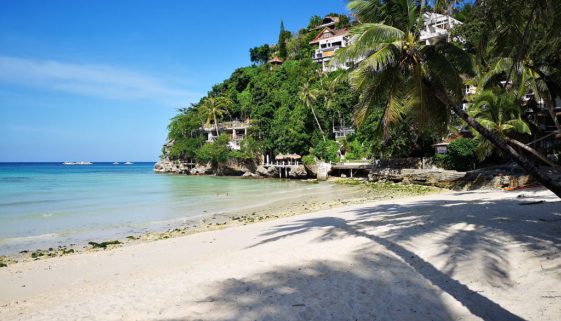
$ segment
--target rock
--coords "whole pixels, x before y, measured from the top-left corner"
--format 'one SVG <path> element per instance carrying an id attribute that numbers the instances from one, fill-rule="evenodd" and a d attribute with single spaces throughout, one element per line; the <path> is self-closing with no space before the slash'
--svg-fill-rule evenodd
<path id="1" fill-rule="evenodd" d="M 412 184 L 427 185 L 441 187 L 450 187 L 465 177 L 466 173 L 448 170 L 436 169 L 399 169 L 383 168 L 381 169 L 377 169 L 372 171 L 369 176 L 369 180 L 375 181 L 386 180 L 396 182 L 400 182 L 408 184 Z"/>
<path id="2" fill-rule="evenodd" d="M 304 165 L 296 165 L 290 167 L 289 176 L 289 177 L 294 178 L 305 178 L 309 175 L 308 174 Z"/>
<path id="3" fill-rule="evenodd" d="M 318 172 L 318 165 L 316 164 L 309 164 L 305 165 L 305 167 L 308 172 L 308 175 L 314 177 L 316 177 Z"/>
<path id="4" fill-rule="evenodd" d="M 214 173 L 210 164 L 208 164 L 202 165 L 198 164 L 190 170 L 190 174 L 193 175 L 208 175 Z"/>
<path id="5" fill-rule="evenodd" d="M 278 170 L 273 166 L 266 167 L 262 165 L 259 165 L 256 170 L 256 173 L 261 176 L 266 177 L 277 177 L 278 175 Z"/>
<path id="6" fill-rule="evenodd" d="M 165 173 L 184 174 L 188 174 L 190 169 L 188 165 L 187 164 L 180 161 L 172 161 L 167 159 L 163 159 L 156 163 L 154 167 L 154 171 L 160 173 Z"/>
<path id="7" fill-rule="evenodd" d="M 257 178 L 260 176 L 256 174 L 251 172 L 245 172 L 242 176 L 242 178 Z"/>

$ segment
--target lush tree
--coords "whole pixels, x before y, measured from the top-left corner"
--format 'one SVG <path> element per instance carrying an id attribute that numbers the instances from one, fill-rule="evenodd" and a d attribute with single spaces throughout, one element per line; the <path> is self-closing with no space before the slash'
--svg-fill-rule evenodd
<path id="1" fill-rule="evenodd" d="M 416 113 L 421 124 L 432 118 L 434 124 L 444 124 L 450 110 L 460 117 L 471 127 L 508 155 L 530 174 L 555 193 L 561 197 L 561 183 L 556 181 L 549 175 L 537 168 L 531 159 L 517 150 L 500 136 L 486 128 L 465 112 L 461 106 L 463 83 L 461 74 L 470 74 L 472 69 L 470 57 L 464 51 L 453 44 L 445 42 L 439 42 L 434 45 L 425 45 L 419 42 L 418 36 L 422 21 L 419 16 L 424 8 L 418 8 L 414 0 L 388 0 L 383 7 L 387 9 L 390 3 L 396 5 L 397 11 L 392 18 L 393 26 L 379 23 L 365 22 L 379 17 L 374 16 L 369 19 L 363 19 L 368 6 L 364 7 L 364 1 L 352 1 L 351 10 L 361 9 L 357 14 L 363 23 L 351 29 L 356 41 L 350 46 L 338 52 L 339 62 L 366 57 L 351 74 L 352 85 L 360 94 L 359 119 L 364 118 L 381 100 L 384 111 L 382 125 L 386 136 L 390 134 L 390 125 L 401 122 L 407 113 Z M 373 1 L 371 8 L 374 15 L 379 14 L 377 2 Z"/>
<path id="2" fill-rule="evenodd" d="M 321 25 L 323 19 L 319 16 L 317 15 L 315 15 L 311 17 L 307 27 L 308 30 L 312 30 L 312 29 L 316 28 Z"/>
<path id="3" fill-rule="evenodd" d="M 202 115 L 206 118 L 206 124 L 214 123 L 216 134 L 219 135 L 219 130 L 218 123 L 221 118 L 226 114 L 228 114 L 228 109 L 232 104 L 231 100 L 227 98 L 223 97 L 206 97 L 202 102 L 199 110 Z"/>
<path id="4" fill-rule="evenodd" d="M 315 110 L 314 105 L 317 99 L 318 93 L 316 89 L 310 88 L 310 84 L 306 82 L 302 87 L 300 92 L 298 94 L 299 99 L 300 99 L 304 106 L 310 109 L 321 133 L 324 141 L 326 140 L 325 134 L 323 130 L 320 122 L 316 114 Z"/>
<path id="5" fill-rule="evenodd" d="M 270 48 L 268 44 L 264 44 L 264 45 L 256 47 L 250 49 L 250 61 L 256 63 L 265 63 L 268 61 L 270 54 L 271 49 Z"/>
<path id="6" fill-rule="evenodd" d="M 285 59 L 286 59 L 288 54 L 287 49 L 287 40 L 289 39 L 290 33 L 285 30 L 283 21 L 281 21 L 281 25 L 280 30 L 278 41 L 278 54 L 280 58 Z"/>

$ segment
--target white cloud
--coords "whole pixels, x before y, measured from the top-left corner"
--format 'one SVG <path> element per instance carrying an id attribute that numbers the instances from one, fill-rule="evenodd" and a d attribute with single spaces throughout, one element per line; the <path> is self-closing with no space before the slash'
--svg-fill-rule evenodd
<path id="1" fill-rule="evenodd" d="M 117 100 L 150 100 L 156 103 L 177 107 L 183 106 L 203 96 L 199 94 L 180 89 L 160 79 L 132 71 L 101 65 L 76 64 L 47 60 L 33 60 L 14 57 L 0 56 L 0 83 L 23 85 L 78 94 Z"/>

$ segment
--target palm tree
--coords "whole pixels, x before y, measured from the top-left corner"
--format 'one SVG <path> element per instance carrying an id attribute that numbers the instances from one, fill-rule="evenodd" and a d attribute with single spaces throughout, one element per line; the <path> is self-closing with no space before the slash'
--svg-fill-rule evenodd
<path id="1" fill-rule="evenodd" d="M 325 105 L 326 110 L 330 111 L 335 112 L 336 87 L 337 83 L 336 84 L 336 79 L 331 80 L 327 80 L 325 77 L 320 80 L 321 95 L 324 99 Z M 336 110 L 339 116 L 339 124 L 341 127 L 341 114 L 340 110 Z M 335 117 L 332 117 L 332 122 L 334 124 L 333 118 Z"/>
<path id="2" fill-rule="evenodd" d="M 419 40 L 419 34 L 422 27 L 421 15 L 424 6 L 418 8 L 415 0 L 389 0 L 385 3 L 398 3 L 404 9 L 400 17 L 401 29 L 381 23 L 362 23 L 352 29 L 351 34 L 354 40 L 351 45 L 338 51 L 335 60 L 340 63 L 350 60 L 359 61 L 358 66 L 350 73 L 351 85 L 359 94 L 359 103 L 356 114 L 357 121 L 363 121 L 376 107 L 384 109 L 381 125 L 386 138 L 390 133 L 389 128 L 404 119 L 405 114 L 415 114 L 412 118 L 422 124 L 428 121 L 441 126 L 446 124 L 451 110 L 482 136 L 509 156 L 545 186 L 561 197 L 561 183 L 556 181 L 548 174 L 539 170 L 529 158 L 519 152 L 502 137 L 488 129 L 477 121 L 462 109 L 463 85 L 462 76 L 470 75 L 473 69 L 471 57 L 461 49 L 450 43 L 442 41 L 432 45 L 424 45 Z M 358 0 L 350 3 L 358 2 L 362 3 L 370 1 Z"/>
<path id="3" fill-rule="evenodd" d="M 213 120 L 215 127 L 217 137 L 219 134 L 218 120 L 222 118 L 224 115 L 229 113 L 228 108 L 232 105 L 232 101 L 230 99 L 223 97 L 208 97 L 202 101 L 199 110 L 203 115 L 206 119 L 206 124 L 210 124 Z"/>
<path id="4" fill-rule="evenodd" d="M 512 136 L 516 134 L 531 134 L 529 126 L 521 117 L 521 110 L 519 101 L 514 93 L 503 90 L 496 92 L 488 90 L 479 92 L 474 98 L 468 112 L 474 119 L 489 130 L 500 136 L 511 145 L 517 146 L 525 150 L 549 166 L 554 168 L 558 168 L 558 166 L 534 149 L 514 138 Z M 477 153 L 480 161 L 491 155 L 497 148 L 488 141 L 479 133 L 474 130 L 475 138 L 479 143 Z M 501 150 L 497 151 L 502 154 Z"/>
<path id="5" fill-rule="evenodd" d="M 316 89 L 311 89 L 309 83 L 305 83 L 302 87 L 300 92 L 298 94 L 299 99 L 301 100 L 305 107 L 310 108 L 320 131 L 322 135 L 323 140 L 326 141 L 325 134 L 318 119 L 314 108 L 314 104 L 317 99 L 318 93 Z"/>

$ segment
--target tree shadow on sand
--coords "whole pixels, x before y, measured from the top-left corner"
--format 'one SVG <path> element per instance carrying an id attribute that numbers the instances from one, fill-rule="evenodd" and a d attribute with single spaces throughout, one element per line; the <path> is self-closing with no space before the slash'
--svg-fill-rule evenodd
<path id="1" fill-rule="evenodd" d="M 366 238 L 370 244 L 357 252 L 349 262 L 319 262 L 297 268 L 292 267 L 255 275 L 245 279 L 233 279 L 216 286 L 218 290 L 203 302 L 196 302 L 188 318 L 175 320 L 417 320 L 455 320 L 472 314 L 484 320 L 524 320 L 482 294 L 474 291 L 453 277 L 456 271 L 477 262 L 485 277 L 484 281 L 494 287 L 509 287 L 513 284 L 509 274 L 510 264 L 508 257 L 509 247 L 513 242 L 541 258 L 558 257 L 561 252 L 561 203 L 546 203 L 523 207 L 513 200 L 486 200 L 466 201 L 438 200 L 420 201 L 408 204 L 388 204 L 350 210 L 351 218 L 323 217 L 300 220 L 293 223 L 277 226 L 262 235 L 265 239 L 253 246 L 258 246 L 313 230 L 321 230 L 321 235 L 315 240 L 321 242 L 351 237 Z M 414 253 L 415 241 L 429 233 L 440 250 L 437 255 L 445 262 L 443 267 L 437 268 L 424 258 Z M 448 294 L 470 311 L 467 315 L 459 316 L 457 311 L 449 310 Z M 201 314 L 206 303 L 219 308 L 210 315 Z"/>
<path id="2" fill-rule="evenodd" d="M 362 249 L 357 251 L 351 260 L 339 261 L 316 261 L 311 264 L 283 268 L 254 275 L 241 279 L 229 279 L 216 284 L 217 291 L 198 301 L 182 302 L 182 306 L 190 306 L 185 317 L 162 319 L 168 321 L 192 320 L 346 320 L 457 320 L 464 315 L 451 310 L 443 301 L 443 292 L 426 280 L 419 277 L 414 269 L 393 255 L 374 253 L 369 249 Z"/>

